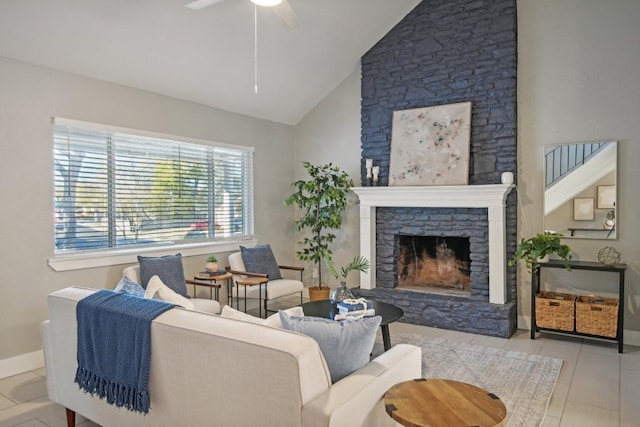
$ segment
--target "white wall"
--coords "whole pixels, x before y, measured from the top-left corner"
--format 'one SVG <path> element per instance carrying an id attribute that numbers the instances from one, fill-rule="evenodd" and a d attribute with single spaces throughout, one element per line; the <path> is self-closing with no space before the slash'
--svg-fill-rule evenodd
<path id="1" fill-rule="evenodd" d="M 627 263 L 625 329 L 634 331 L 625 337 L 640 343 L 640 228 L 636 215 L 640 208 L 637 185 L 640 180 L 640 170 L 637 165 L 640 155 L 640 86 L 637 81 L 640 70 L 640 2 L 636 0 L 519 0 L 518 5 L 518 99 L 519 237 L 528 237 L 542 230 L 542 173 L 543 145 L 598 140 L 618 140 L 618 166 L 617 241 L 593 240 L 564 240 L 574 250 L 576 259 L 596 261 L 598 249 L 611 245 L 621 252 L 623 262 Z M 519 273 L 519 313 L 522 317 L 520 327 L 530 325 L 530 277 L 523 268 Z M 600 281 L 598 288 L 604 291 L 611 290 Z M 566 273 L 565 282 L 582 281 L 573 279 Z"/>
<path id="2" fill-rule="evenodd" d="M 17 356 L 41 350 L 39 326 L 47 317 L 46 295 L 69 285 L 81 285 L 99 288 L 115 286 L 121 275 L 123 265 L 55 273 L 46 263 L 53 254 L 53 158 L 50 120 L 54 116 L 241 145 L 255 146 L 255 193 L 256 237 L 261 242 L 270 242 L 282 264 L 295 262 L 291 252 L 293 212 L 281 204 L 287 195 L 289 183 L 293 180 L 293 131 L 291 127 L 227 112 L 143 91 L 0 58 L 0 156 L 2 245 L 0 249 L 1 271 L 0 282 L 0 374 L 5 361 L 13 366 Z M 204 266 L 204 255 L 184 259 L 185 271 L 189 276 Z M 227 262 L 224 255 L 220 262 Z"/>
<path id="3" fill-rule="evenodd" d="M 295 146 L 294 161 L 295 179 L 308 179 L 308 175 L 302 165 L 303 160 L 319 165 L 331 162 L 349 174 L 356 186 L 360 186 L 360 160 L 361 156 L 360 139 L 360 68 L 359 64 L 349 77 L 345 80 L 310 112 L 295 128 Z M 335 233 L 337 237 L 333 244 L 334 263 L 338 268 L 359 254 L 359 206 L 355 205 L 357 198 L 350 192 L 349 205 L 344 216 L 342 229 Z M 337 280 L 328 274 L 324 266 L 322 281 L 335 288 L 338 284 Z M 351 273 L 348 278 L 349 286 L 359 286 L 359 274 Z M 309 264 L 305 265 L 306 275 L 310 276 L 313 266 Z M 317 279 L 307 278 L 306 283 L 317 284 Z M 296 240 L 300 240 L 301 236 L 296 234 Z M 292 186 L 289 192 L 294 192 Z"/>

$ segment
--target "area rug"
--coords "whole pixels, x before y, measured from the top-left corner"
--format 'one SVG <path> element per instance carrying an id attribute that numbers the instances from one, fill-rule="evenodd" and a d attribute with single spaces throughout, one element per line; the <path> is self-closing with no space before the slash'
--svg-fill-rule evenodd
<path id="1" fill-rule="evenodd" d="M 475 385 L 495 394 L 502 400 L 507 409 L 507 421 L 505 425 L 511 427 L 527 427 L 539 426 L 543 420 L 562 365 L 562 360 L 531 354 L 457 342 L 439 338 L 432 338 L 412 333 L 394 333 L 392 339 L 394 344 L 401 343 L 413 344 L 422 348 L 422 375 L 426 378 L 439 378 L 455 380 Z M 379 354 L 382 350 L 381 342 L 377 341 L 372 354 Z"/>

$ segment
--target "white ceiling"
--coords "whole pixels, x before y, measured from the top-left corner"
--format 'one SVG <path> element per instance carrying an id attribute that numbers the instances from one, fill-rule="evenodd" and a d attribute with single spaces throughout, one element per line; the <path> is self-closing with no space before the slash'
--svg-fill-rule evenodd
<path id="1" fill-rule="evenodd" d="M 258 93 L 254 94 L 254 7 L 250 0 L 228 0 L 198 11 L 185 8 L 189 0 L 0 0 L 0 56 L 6 57 L 192 101 L 234 112 L 287 124 L 295 124 L 357 67 L 359 58 L 421 1 L 419 0 L 288 0 L 298 17 L 299 27 L 288 31 L 270 8 L 258 8 Z"/>

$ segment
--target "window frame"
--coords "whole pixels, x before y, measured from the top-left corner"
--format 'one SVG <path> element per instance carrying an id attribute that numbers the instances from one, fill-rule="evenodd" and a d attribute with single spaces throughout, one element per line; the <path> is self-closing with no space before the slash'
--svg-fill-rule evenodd
<path id="1" fill-rule="evenodd" d="M 104 248 L 93 250 L 66 252 L 53 252 L 53 256 L 48 259 L 48 265 L 56 271 L 63 271 L 131 263 L 137 262 L 137 255 L 158 256 L 173 254 L 180 252 L 184 256 L 191 256 L 209 254 L 213 252 L 227 252 L 238 250 L 239 244 L 252 246 L 258 243 L 254 236 L 255 206 L 254 179 L 254 168 L 252 163 L 250 182 L 250 194 L 247 201 L 248 217 L 248 234 L 241 236 L 230 236 L 213 240 L 200 240 L 193 242 L 180 241 L 168 244 L 160 244 Z M 138 136 L 202 145 L 235 149 L 255 153 L 255 147 L 230 144 L 135 129 L 113 126 L 57 117 L 52 117 L 52 132 L 54 126 L 66 126 L 103 132 L 123 133 Z M 52 201 L 55 193 L 55 181 L 52 181 Z M 51 236 L 55 235 L 53 220 L 51 224 L 52 230 Z"/>

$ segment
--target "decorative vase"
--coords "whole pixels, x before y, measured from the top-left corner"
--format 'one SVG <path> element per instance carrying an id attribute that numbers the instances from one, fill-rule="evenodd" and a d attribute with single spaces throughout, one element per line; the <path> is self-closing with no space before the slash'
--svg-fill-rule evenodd
<path id="1" fill-rule="evenodd" d="M 514 180 L 514 176 L 512 172 L 503 172 L 501 176 L 501 180 L 502 184 L 509 185 L 513 184 Z"/>
<path id="2" fill-rule="evenodd" d="M 609 230 L 613 229 L 615 225 L 615 221 L 611 219 L 606 219 L 603 223 L 603 225 L 604 229 Z"/>
<path id="3" fill-rule="evenodd" d="M 337 303 L 342 301 L 345 299 L 354 299 L 355 297 L 346 285 L 346 282 L 342 281 L 344 282 L 340 282 L 340 286 L 333 291 L 330 298 L 332 303 Z"/>
<path id="4" fill-rule="evenodd" d="M 206 270 L 206 271 L 211 273 L 216 272 L 220 269 L 219 268 L 218 262 L 207 262 L 205 266 Z"/>

